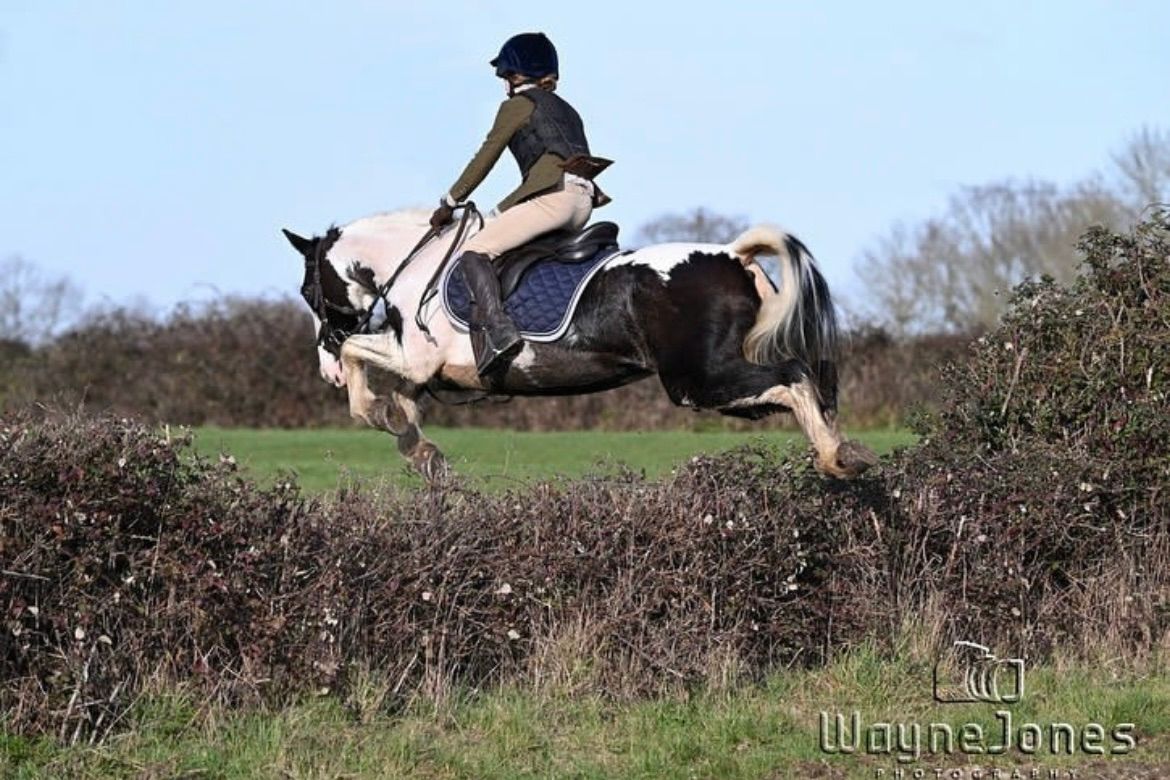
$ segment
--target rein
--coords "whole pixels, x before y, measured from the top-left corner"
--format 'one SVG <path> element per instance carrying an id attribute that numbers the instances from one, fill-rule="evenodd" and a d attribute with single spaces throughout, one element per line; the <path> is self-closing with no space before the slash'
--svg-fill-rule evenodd
<path id="1" fill-rule="evenodd" d="M 335 303 L 326 298 L 321 282 L 321 265 L 336 236 L 318 242 L 311 257 L 306 257 L 306 266 L 311 272 L 312 281 L 302 286 L 301 295 L 317 315 L 320 322 L 317 344 L 334 354 L 339 354 L 341 345 L 349 336 L 371 333 L 370 324 L 379 305 L 390 306 L 387 297 L 395 282 L 428 243 L 443 232 L 432 226 L 414 246 L 387 281 L 375 289 L 375 299 L 363 310 L 349 305 Z M 437 282 L 456 250 L 465 240 L 469 223 L 473 217 L 478 219 L 479 227 L 483 228 L 484 220 L 472 201 L 454 207 L 455 211 L 462 210 L 463 214 L 459 221 L 454 239 L 423 291 L 415 317 L 416 324 L 431 342 L 435 341 L 422 318 L 422 308 L 437 295 Z M 356 318 L 356 325 L 350 330 L 329 324 L 329 315 L 331 311 L 343 316 Z"/>
<path id="2" fill-rule="evenodd" d="M 460 219 L 455 236 L 449 248 L 438 265 L 434 273 L 423 290 L 415 316 L 415 324 L 433 345 L 436 342 L 422 317 L 423 308 L 438 294 L 438 282 L 456 249 L 461 246 L 466 238 L 468 224 L 473 217 L 478 220 L 478 226 L 481 230 L 485 224 L 482 214 L 478 211 L 473 202 L 469 201 L 454 208 L 463 209 L 464 213 Z"/>

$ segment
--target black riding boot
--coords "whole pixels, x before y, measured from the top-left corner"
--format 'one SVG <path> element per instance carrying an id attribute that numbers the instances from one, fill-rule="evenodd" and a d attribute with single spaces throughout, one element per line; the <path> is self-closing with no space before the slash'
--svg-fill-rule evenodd
<path id="1" fill-rule="evenodd" d="M 487 376 L 503 367 L 522 350 L 524 343 L 517 328 L 504 311 L 501 299 L 500 283 L 494 266 L 486 255 L 475 252 L 466 252 L 461 257 L 459 266 L 471 295 L 471 339 L 476 358 L 476 366 L 479 376 Z"/>

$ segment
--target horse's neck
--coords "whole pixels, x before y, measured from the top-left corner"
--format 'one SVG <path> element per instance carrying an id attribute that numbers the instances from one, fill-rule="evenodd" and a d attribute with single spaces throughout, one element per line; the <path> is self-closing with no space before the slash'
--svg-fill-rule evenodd
<path id="1" fill-rule="evenodd" d="M 338 257 L 342 259 L 347 256 L 358 258 L 374 272 L 376 281 L 380 284 L 385 282 L 418 245 L 428 228 L 425 218 L 420 219 L 415 211 L 379 215 L 354 222 L 344 228 L 339 245 Z M 457 231 L 450 228 L 437 239 L 433 239 L 420 249 L 419 255 L 412 263 L 420 267 L 427 266 L 438 261 L 448 249 Z"/>

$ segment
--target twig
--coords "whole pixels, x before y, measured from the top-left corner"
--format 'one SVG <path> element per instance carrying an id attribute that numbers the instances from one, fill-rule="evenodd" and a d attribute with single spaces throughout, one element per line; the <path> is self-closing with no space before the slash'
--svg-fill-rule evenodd
<path id="1" fill-rule="evenodd" d="M 0 574 L 13 577 L 33 579 L 46 582 L 51 581 L 51 578 L 45 576 L 7 570 L 0 570 Z"/>
<path id="2" fill-rule="evenodd" d="M 418 652 L 416 651 L 404 669 L 397 682 L 391 691 L 391 695 L 397 697 L 401 688 L 405 681 L 408 674 L 415 664 L 419 656 Z"/>
<path id="3" fill-rule="evenodd" d="M 1028 351 L 1028 347 L 1022 347 L 1016 360 L 1010 384 L 999 414 L 1002 420 L 1005 414 L 1018 381 L 1023 361 L 1026 356 Z"/>

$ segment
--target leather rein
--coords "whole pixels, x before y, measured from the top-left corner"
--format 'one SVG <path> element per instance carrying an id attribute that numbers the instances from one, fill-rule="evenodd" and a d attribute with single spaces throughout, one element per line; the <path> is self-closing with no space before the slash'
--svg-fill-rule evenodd
<path id="1" fill-rule="evenodd" d="M 443 230 L 432 226 L 414 246 L 387 281 L 376 287 L 374 300 L 363 310 L 347 304 L 338 304 L 326 298 L 321 281 L 321 265 L 334 241 L 326 240 L 318 241 L 311 256 L 306 256 L 305 263 L 310 279 L 301 288 L 302 297 L 318 317 L 320 324 L 316 343 L 332 354 L 339 356 L 342 343 L 351 335 L 366 335 L 382 332 L 385 326 L 385 318 L 376 329 L 370 326 L 380 305 L 389 308 L 388 294 L 399 277 L 430 241 L 442 234 Z M 436 296 L 439 279 L 455 252 L 467 237 L 469 224 L 476 218 L 481 229 L 485 221 L 472 201 L 454 207 L 455 211 L 463 211 L 452 242 L 423 291 L 415 317 L 415 323 L 431 342 L 435 341 L 422 317 L 423 307 Z M 356 325 L 350 329 L 330 324 L 330 312 L 356 320 Z"/>

